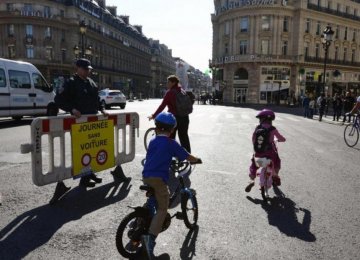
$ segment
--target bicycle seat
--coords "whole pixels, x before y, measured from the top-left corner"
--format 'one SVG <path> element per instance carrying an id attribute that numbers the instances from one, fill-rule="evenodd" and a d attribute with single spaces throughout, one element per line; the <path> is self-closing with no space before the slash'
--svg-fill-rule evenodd
<path id="1" fill-rule="evenodd" d="M 151 187 L 147 185 L 141 185 L 140 188 L 140 190 L 142 190 L 152 193 L 154 193 L 154 189 Z"/>

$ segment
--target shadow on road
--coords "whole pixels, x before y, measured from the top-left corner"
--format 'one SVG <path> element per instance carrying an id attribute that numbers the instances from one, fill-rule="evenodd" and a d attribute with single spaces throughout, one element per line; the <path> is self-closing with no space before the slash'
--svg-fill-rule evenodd
<path id="1" fill-rule="evenodd" d="M 4 129 L 9 128 L 21 126 L 31 125 L 33 118 L 25 118 L 21 120 L 5 119 L 1 119 L 0 122 L 0 129 Z"/>
<path id="2" fill-rule="evenodd" d="M 270 225 L 275 226 L 283 233 L 288 236 L 297 238 L 307 242 L 312 242 L 316 241 L 315 235 L 310 232 L 311 218 L 311 213 L 309 210 L 302 208 L 297 208 L 295 202 L 285 196 L 279 188 L 274 186 L 274 192 L 278 196 L 271 199 L 270 204 L 258 199 L 254 199 L 248 196 L 247 197 L 248 200 L 256 204 L 260 204 L 265 211 L 268 215 L 268 220 Z M 304 214 L 302 222 L 299 221 L 297 214 L 297 213 L 302 212 Z"/>
<path id="3" fill-rule="evenodd" d="M 83 188 L 77 187 L 70 191 L 65 198 L 61 200 L 54 206 L 47 204 L 31 210 L 20 215 L 0 231 L 0 259 L 22 259 L 30 253 L 48 242 L 57 231 L 65 224 L 71 221 L 79 220 L 84 216 L 99 209 L 120 201 L 127 197 L 131 188 L 128 181 L 122 184 L 113 182 L 87 191 Z"/>
<path id="4" fill-rule="evenodd" d="M 189 231 L 186 237 L 180 250 L 180 258 L 183 260 L 188 260 L 193 259 L 194 256 L 196 256 L 196 242 L 199 230 L 199 226 L 196 226 L 194 229 Z"/>

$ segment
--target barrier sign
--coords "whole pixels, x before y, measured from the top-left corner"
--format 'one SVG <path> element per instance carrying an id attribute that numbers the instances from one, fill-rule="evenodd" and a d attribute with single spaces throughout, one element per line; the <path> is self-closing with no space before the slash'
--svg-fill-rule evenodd
<path id="1" fill-rule="evenodd" d="M 89 122 L 77 124 L 73 124 L 71 127 L 72 155 L 72 160 L 73 170 L 72 174 L 74 178 L 89 174 L 93 172 L 98 172 L 115 166 L 114 145 L 114 120 L 101 120 L 99 121 Z"/>

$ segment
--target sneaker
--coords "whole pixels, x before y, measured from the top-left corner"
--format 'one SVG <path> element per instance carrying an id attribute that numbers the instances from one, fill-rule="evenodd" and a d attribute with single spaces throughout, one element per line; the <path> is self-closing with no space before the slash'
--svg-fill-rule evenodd
<path id="1" fill-rule="evenodd" d="M 273 185 L 277 186 L 281 186 L 281 180 L 279 176 L 274 176 L 272 177 L 273 183 Z"/>
<path id="2" fill-rule="evenodd" d="M 248 184 L 245 189 L 246 192 L 250 192 L 255 183 L 256 182 L 252 182 Z"/>
<path id="3" fill-rule="evenodd" d="M 154 253 L 154 249 L 156 242 L 155 244 L 155 239 L 153 235 L 149 234 L 148 235 L 144 235 L 141 237 L 141 241 L 144 248 L 146 252 L 147 256 L 149 260 L 155 259 Z"/>

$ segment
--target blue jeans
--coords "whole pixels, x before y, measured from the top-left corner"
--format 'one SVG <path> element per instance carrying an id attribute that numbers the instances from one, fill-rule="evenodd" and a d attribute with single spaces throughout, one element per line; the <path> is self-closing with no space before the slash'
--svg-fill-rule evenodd
<path id="1" fill-rule="evenodd" d="M 308 118 L 309 116 L 309 107 L 304 107 L 304 117 Z"/>

